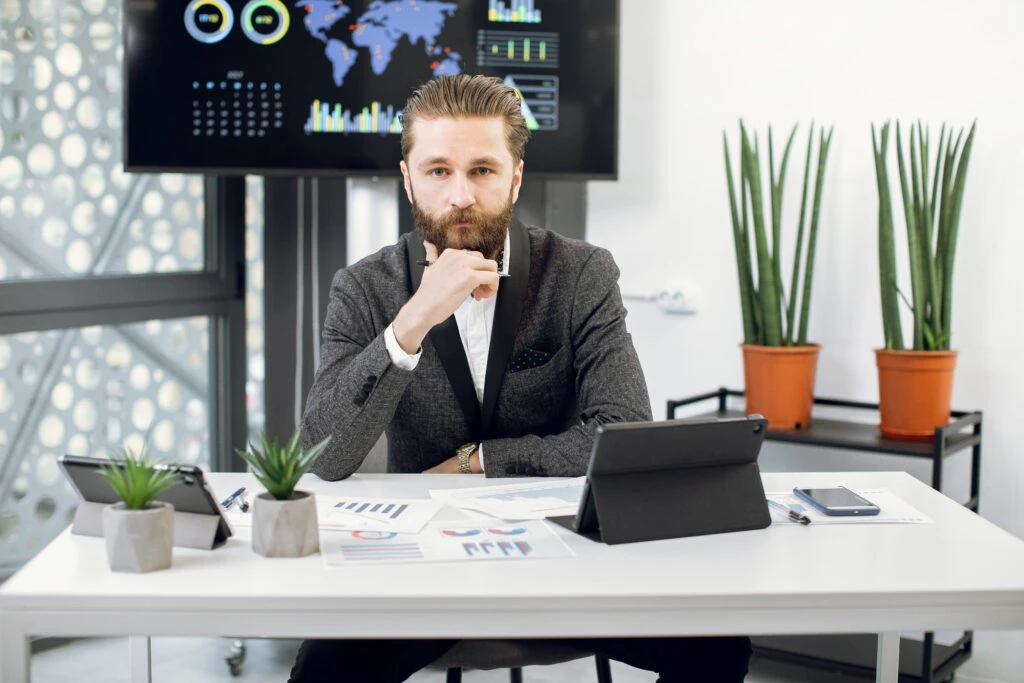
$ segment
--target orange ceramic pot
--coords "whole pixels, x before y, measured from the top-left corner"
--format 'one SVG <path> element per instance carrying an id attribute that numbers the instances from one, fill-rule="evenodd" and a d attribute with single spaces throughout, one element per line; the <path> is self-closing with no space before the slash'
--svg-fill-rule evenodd
<path id="1" fill-rule="evenodd" d="M 932 440 L 936 427 L 948 424 L 951 413 L 951 398 L 953 378 L 957 355 L 957 351 L 900 351 L 875 349 L 879 381 L 879 397 L 881 421 L 879 428 L 885 438 L 909 440 Z"/>
<path id="2" fill-rule="evenodd" d="M 758 413 L 764 416 L 772 429 L 784 429 L 805 428 L 810 426 L 818 355 L 821 348 L 819 344 L 795 347 L 775 347 L 741 344 L 744 362 L 746 408 L 747 414 Z"/>

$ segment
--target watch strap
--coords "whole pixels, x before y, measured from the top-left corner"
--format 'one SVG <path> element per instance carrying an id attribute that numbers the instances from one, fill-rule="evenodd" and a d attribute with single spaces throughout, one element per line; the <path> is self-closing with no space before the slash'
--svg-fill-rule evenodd
<path id="1" fill-rule="evenodd" d="M 470 458 L 472 454 L 478 447 L 478 443 L 468 443 L 459 447 L 456 452 L 457 458 L 458 473 L 468 474 L 472 472 Z"/>

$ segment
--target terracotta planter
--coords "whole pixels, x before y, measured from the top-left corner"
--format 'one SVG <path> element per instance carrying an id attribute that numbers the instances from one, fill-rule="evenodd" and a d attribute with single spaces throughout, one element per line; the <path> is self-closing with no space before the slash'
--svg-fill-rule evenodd
<path id="1" fill-rule="evenodd" d="M 818 354 L 821 348 L 818 343 L 800 347 L 775 347 L 741 344 L 744 361 L 744 369 L 746 408 L 748 414 L 758 413 L 764 416 L 772 429 L 784 429 L 805 428 L 810 426 Z"/>
<path id="2" fill-rule="evenodd" d="M 265 492 L 258 495 L 253 504 L 252 549 L 257 553 L 266 557 L 303 557 L 319 551 L 318 525 L 314 494 L 309 492 L 295 491 L 293 500 L 277 500 L 269 493 Z"/>
<path id="3" fill-rule="evenodd" d="M 948 424 L 951 412 L 950 408 L 953 378 L 957 355 L 957 351 L 896 351 L 876 349 L 876 363 L 878 370 L 881 423 L 879 429 L 884 437 L 907 440 L 932 440 L 936 427 Z"/>
<path id="4" fill-rule="evenodd" d="M 104 507 L 102 514 L 102 523 L 109 566 L 114 571 L 141 573 L 171 568 L 174 533 L 174 510 L 171 504 L 153 501 L 147 508 L 137 510 L 129 509 L 121 502 Z"/>

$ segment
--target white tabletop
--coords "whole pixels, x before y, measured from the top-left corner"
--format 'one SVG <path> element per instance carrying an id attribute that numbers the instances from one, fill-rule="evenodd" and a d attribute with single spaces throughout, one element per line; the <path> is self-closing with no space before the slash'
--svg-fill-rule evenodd
<path id="1" fill-rule="evenodd" d="M 766 491 L 841 484 L 857 489 L 887 487 L 935 521 L 929 524 L 775 525 L 763 530 L 613 546 L 592 542 L 556 527 L 577 556 L 572 558 L 493 563 L 436 563 L 326 568 L 319 554 L 300 559 L 266 559 L 252 553 L 244 526 L 221 550 L 205 551 L 175 548 L 172 570 L 139 575 L 109 572 L 102 539 L 62 534 L 0 589 L 0 617 L 18 622 L 17 632 L 53 635 L 118 634 L 308 637 L 521 637 L 875 632 L 908 630 L 1024 628 L 1024 543 L 906 474 L 894 473 L 765 474 Z M 427 489 L 496 483 L 475 475 L 358 475 L 333 484 L 309 477 L 300 488 L 339 495 L 427 497 Z M 242 485 L 257 489 L 254 478 L 243 474 L 210 474 L 219 497 Z"/>

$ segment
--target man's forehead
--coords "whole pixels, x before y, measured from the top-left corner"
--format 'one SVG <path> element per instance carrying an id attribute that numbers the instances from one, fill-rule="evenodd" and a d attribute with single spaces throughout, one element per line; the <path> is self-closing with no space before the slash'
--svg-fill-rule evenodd
<path id="1" fill-rule="evenodd" d="M 418 119 L 412 124 L 413 144 L 409 155 L 419 157 L 452 156 L 480 158 L 485 157 L 493 157 L 501 161 L 511 162 L 511 154 L 508 149 L 504 119 L 498 117 L 438 117 Z"/>

